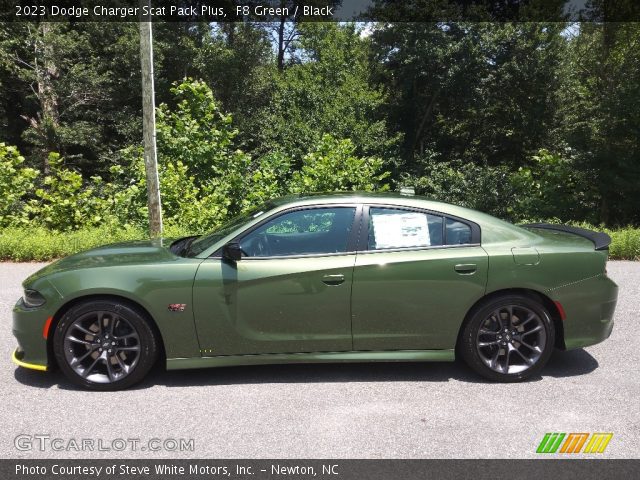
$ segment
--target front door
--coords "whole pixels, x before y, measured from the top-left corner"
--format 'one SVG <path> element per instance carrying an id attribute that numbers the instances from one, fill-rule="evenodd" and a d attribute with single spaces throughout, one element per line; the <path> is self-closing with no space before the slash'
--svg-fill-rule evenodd
<path id="1" fill-rule="evenodd" d="M 203 356 L 247 354 L 349 351 L 352 347 L 350 308 L 353 271 L 355 260 L 353 227 L 356 209 L 355 205 L 335 207 L 299 209 L 275 215 L 238 239 L 243 252 L 243 258 L 236 262 L 215 258 L 205 260 L 198 270 L 194 285 L 194 311 L 199 339 Z"/>

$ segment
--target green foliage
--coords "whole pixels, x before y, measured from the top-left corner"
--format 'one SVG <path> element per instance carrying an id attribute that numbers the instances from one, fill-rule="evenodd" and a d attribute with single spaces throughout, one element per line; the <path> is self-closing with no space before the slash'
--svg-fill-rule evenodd
<path id="1" fill-rule="evenodd" d="M 268 200 L 283 195 L 288 192 L 288 181 L 291 174 L 291 160 L 281 152 L 274 151 L 258 158 L 251 167 L 246 178 L 245 195 L 242 204 L 242 210 L 247 211 L 253 209 L 256 205 L 260 205 L 264 203 Z"/>
<path id="2" fill-rule="evenodd" d="M 640 260 L 640 229 L 634 228 L 622 228 L 624 229 L 610 230 L 605 231 L 611 236 L 612 240 L 610 247 L 610 257 L 614 259 Z"/>
<path id="3" fill-rule="evenodd" d="M 325 133 L 338 138 L 350 138 L 355 146 L 358 155 L 380 155 L 393 153 L 397 137 L 389 133 L 381 111 L 385 101 L 384 89 L 372 83 L 371 47 L 369 39 L 362 37 L 354 25 L 342 25 L 330 22 L 322 23 L 301 23 L 295 46 L 296 55 L 284 71 L 273 77 L 272 95 L 271 102 L 263 111 L 257 122 L 258 135 L 257 148 L 260 153 L 278 150 L 295 159 L 301 159 L 308 150 L 308 146 L 319 143 Z"/>
<path id="4" fill-rule="evenodd" d="M 201 81 L 185 80 L 172 88 L 176 98 L 174 109 L 162 104 L 158 112 L 158 164 L 164 223 L 170 228 L 179 228 L 198 233 L 214 228 L 229 218 L 263 203 L 269 199 L 291 192 L 386 189 L 387 172 L 382 171 L 383 164 L 381 159 L 355 156 L 355 147 L 350 140 L 337 140 L 326 134 L 302 159 L 303 168 L 291 175 L 292 160 L 276 150 L 254 160 L 233 145 L 237 132 L 232 125 L 232 117 L 220 110 L 209 87 Z M 50 153 L 48 160 L 49 171 L 30 195 L 28 191 L 34 187 L 35 170 L 20 168 L 23 159 L 12 146 L 2 149 L 2 191 L 8 192 L 0 206 L 4 226 L 30 223 L 59 231 L 67 231 L 96 226 L 122 226 L 126 229 L 143 229 L 147 227 L 146 177 L 141 147 L 131 146 L 119 152 L 119 164 L 110 168 L 111 181 L 106 182 L 96 175 L 85 181 L 79 172 L 66 166 L 60 154 Z"/>
<path id="5" fill-rule="evenodd" d="M 165 103 L 159 107 L 157 118 L 159 169 L 164 215 L 168 223 L 207 229 L 219 224 L 228 217 L 240 213 L 246 193 L 247 179 L 251 164 L 250 157 L 234 147 L 237 130 L 232 127 L 232 116 L 223 112 L 219 107 L 209 86 L 201 81 L 186 79 L 171 89 L 175 97 L 176 107 L 172 110 Z"/>
<path id="6" fill-rule="evenodd" d="M 640 228 L 631 227 L 611 229 L 600 225 L 596 225 L 585 222 L 570 222 L 570 224 L 583 228 L 604 232 L 608 234 L 612 240 L 609 249 L 609 258 L 619 260 L 640 260 Z M 561 223 L 559 222 L 549 222 L 552 223 Z"/>
<path id="7" fill-rule="evenodd" d="M 165 225 L 200 232 L 276 196 L 294 192 L 387 188 L 387 184 L 414 185 L 418 193 L 468 206 L 511 220 L 554 218 L 561 222 L 582 221 L 612 225 L 640 224 L 638 134 L 640 127 L 640 23 L 588 22 L 577 24 L 522 22 L 384 22 L 362 26 L 350 24 L 291 22 L 277 41 L 287 52 L 281 63 L 273 51 L 278 25 L 250 24 L 159 23 L 154 34 L 159 164 Z M 42 23 L 0 24 L 0 132 L 0 213 L 0 229 L 37 225 L 59 231 L 118 225 L 143 232 L 147 227 L 146 182 L 141 150 L 139 36 L 136 23 Z"/>
<path id="8" fill-rule="evenodd" d="M 157 110 L 157 138 L 160 163 L 164 163 L 180 161 L 190 166 L 194 174 L 199 176 L 224 175 L 230 173 L 236 162 L 245 160 L 238 158 L 233 150 L 234 141 L 238 131 L 232 127 L 232 116 L 223 112 L 215 100 L 211 89 L 205 82 L 186 79 L 170 88 L 177 106 L 172 109 L 166 104 L 160 105 Z"/>
<path id="9" fill-rule="evenodd" d="M 515 195 L 513 203 L 507 210 L 517 218 L 540 219 L 555 217 L 563 221 L 579 218 L 595 221 L 596 210 L 595 193 L 591 187 L 593 176 L 583 170 L 576 169 L 574 160 L 570 157 L 566 158 L 543 149 L 538 154 L 533 156 L 531 166 L 521 167 L 512 175 L 511 180 Z"/>
<path id="10" fill-rule="evenodd" d="M 566 44 L 561 34 L 564 28 L 563 24 L 482 22 L 472 23 L 455 23 L 415 22 L 417 23 L 377 23 L 372 36 L 380 76 L 388 87 L 390 97 L 386 109 L 389 122 L 402 132 L 404 137 L 402 173 L 423 176 L 419 164 L 414 163 L 424 156 L 484 165 L 515 167 L 544 145 L 553 124 L 556 105 L 553 92 L 557 90 L 557 70 Z"/>
<path id="11" fill-rule="evenodd" d="M 198 77 L 203 79 L 212 89 L 226 111 L 233 112 L 234 123 L 242 132 L 244 141 L 253 145 L 257 140 L 259 131 L 256 127 L 256 122 L 271 102 L 273 78 L 277 68 L 273 61 L 272 45 L 263 24 L 230 22 L 218 25 L 205 35 L 194 56 L 195 67 L 199 73 Z"/>
<path id="12" fill-rule="evenodd" d="M 39 173 L 35 170 L 30 168 L 24 167 L 24 158 L 15 147 L 0 143 L 0 228 L 13 224 L 23 224 L 27 222 L 27 216 L 24 210 L 24 200 L 27 194 L 31 192 L 34 186 L 34 180 Z"/>
<path id="13" fill-rule="evenodd" d="M 562 83 L 558 93 L 560 100 L 558 115 L 561 121 L 557 133 L 572 149 L 576 157 L 576 167 L 581 170 L 594 172 L 591 181 L 598 194 L 598 220 L 606 224 L 621 224 L 640 221 L 640 197 L 637 193 L 640 179 L 640 150 L 638 146 L 638 134 L 640 128 L 640 51 L 638 44 L 640 37 L 640 23 L 596 22 L 581 23 L 569 39 L 567 56 L 559 72 Z"/>
<path id="14" fill-rule="evenodd" d="M 30 200 L 25 211 L 40 224 L 54 230 L 68 230 L 77 229 L 83 226 L 92 226 L 100 224 L 103 220 L 104 206 L 103 202 L 94 192 L 102 186 L 102 181 L 100 177 L 92 177 L 86 185 L 81 174 L 75 171 L 64 167 L 62 158 L 56 153 L 50 153 L 48 161 L 51 173 L 44 177 L 41 187 L 35 190 L 35 199 Z"/>
<path id="15" fill-rule="evenodd" d="M 0 260 L 7 261 L 47 261 L 66 256 L 98 246 L 121 241 L 137 240 L 147 237 L 147 231 L 138 227 L 126 227 L 115 225 L 105 225 L 98 227 L 85 227 L 79 230 L 71 231 L 52 231 L 44 227 L 35 226 L 25 227 L 12 227 L 0 230 Z M 185 230 L 169 227 L 166 232 L 167 237 L 179 237 L 188 234 Z"/>
<path id="16" fill-rule="evenodd" d="M 481 167 L 473 163 L 451 162 L 438 162 L 431 159 L 420 160 L 424 174 L 420 176 L 405 175 L 400 181 L 401 186 L 413 186 L 417 194 L 428 196 L 435 200 L 456 204 L 476 209 L 504 218 L 513 218 L 512 213 L 509 209 L 509 205 L 513 198 L 513 188 L 509 181 L 509 172 L 503 167 Z"/>
<path id="17" fill-rule="evenodd" d="M 291 182 L 291 192 L 297 193 L 344 191 L 363 190 L 361 191 L 387 190 L 388 186 L 385 182 L 390 172 L 382 172 L 383 164 L 382 160 L 378 158 L 361 158 L 354 155 L 355 147 L 350 140 L 337 140 L 329 135 L 324 135 L 314 149 L 303 157 L 303 164 L 300 171 L 294 172 Z"/>

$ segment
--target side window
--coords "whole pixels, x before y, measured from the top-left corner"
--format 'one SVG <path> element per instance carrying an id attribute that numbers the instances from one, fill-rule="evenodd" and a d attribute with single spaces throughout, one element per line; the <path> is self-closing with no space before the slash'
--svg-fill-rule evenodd
<path id="1" fill-rule="evenodd" d="M 368 244 L 369 250 L 416 247 L 438 246 L 443 244 L 442 234 L 443 230 L 443 220 L 441 216 L 411 211 L 386 208 L 377 208 L 371 207 L 370 212 Z"/>
<path id="2" fill-rule="evenodd" d="M 318 208 L 303 210 L 298 210 L 281 215 L 267 222 L 241 239 L 240 244 L 244 255 L 248 257 L 260 257 L 317 254 L 339 253 L 347 251 L 347 244 L 355 216 L 355 207 L 336 207 L 334 208 Z"/>
<path id="3" fill-rule="evenodd" d="M 471 243 L 471 230 L 470 226 L 465 223 L 448 218 L 446 220 L 446 241 L 447 245 L 454 245 L 467 244 Z"/>

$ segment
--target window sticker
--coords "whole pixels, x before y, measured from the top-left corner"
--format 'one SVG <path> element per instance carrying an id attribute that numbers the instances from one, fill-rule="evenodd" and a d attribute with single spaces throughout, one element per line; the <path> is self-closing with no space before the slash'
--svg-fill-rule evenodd
<path id="1" fill-rule="evenodd" d="M 376 214 L 372 215 L 372 220 L 375 239 L 375 249 L 427 246 L 431 245 L 427 220 L 427 216 L 423 214 L 410 212 L 399 214 Z"/>

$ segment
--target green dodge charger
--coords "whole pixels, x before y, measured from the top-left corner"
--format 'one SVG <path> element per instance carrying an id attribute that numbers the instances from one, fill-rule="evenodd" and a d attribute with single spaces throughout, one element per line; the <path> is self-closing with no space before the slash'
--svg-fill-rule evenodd
<path id="1" fill-rule="evenodd" d="M 45 267 L 24 281 L 24 294 L 13 310 L 13 332 L 19 344 L 12 357 L 19 366 L 41 370 L 60 368 L 71 381 L 93 390 L 123 389 L 141 381 L 159 358 L 171 369 L 282 363 L 394 361 L 451 361 L 460 356 L 474 370 L 490 380 L 512 382 L 538 375 L 554 349 L 573 349 L 595 344 L 611 335 L 618 286 L 605 274 L 610 238 L 605 234 L 562 225 L 539 224 L 516 226 L 483 213 L 414 196 L 354 193 L 288 197 L 275 200 L 208 234 L 169 241 L 161 239 L 108 245 L 67 257 Z"/>

